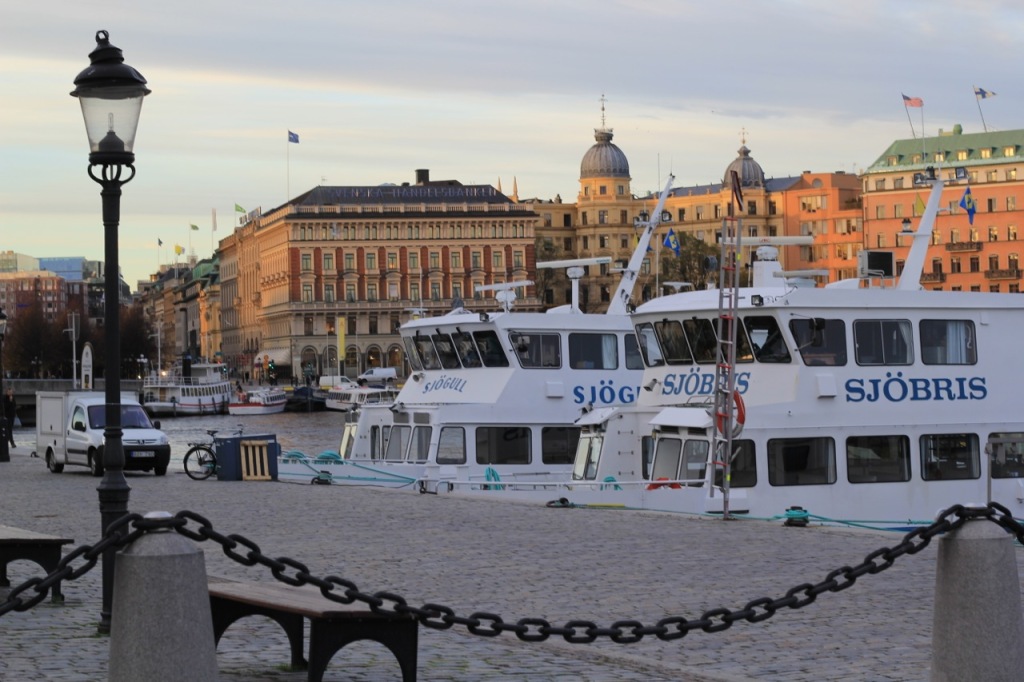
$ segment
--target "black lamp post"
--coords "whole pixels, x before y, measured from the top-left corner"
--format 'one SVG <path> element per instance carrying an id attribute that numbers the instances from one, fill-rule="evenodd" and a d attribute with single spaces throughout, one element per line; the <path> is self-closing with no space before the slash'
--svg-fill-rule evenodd
<path id="1" fill-rule="evenodd" d="M 0 462 L 10 462 L 8 429 L 13 428 L 13 424 L 8 424 L 6 416 L 6 409 L 0 411 Z M 2 310 L 0 310 L 0 396 L 4 396 L 3 377 L 4 373 L 2 360 L 3 348 L 3 342 L 5 337 L 7 324 L 7 314 Z"/>
<path id="2" fill-rule="evenodd" d="M 120 394 L 120 301 L 118 239 L 121 187 L 135 176 L 133 147 L 143 98 L 150 93 L 141 74 L 124 62 L 121 50 L 110 44 L 108 32 L 100 29 L 96 34 L 97 47 L 90 55 L 91 64 L 76 77 L 74 95 L 80 101 L 90 147 L 88 175 L 101 186 L 105 252 L 104 294 L 105 358 L 105 419 L 103 461 L 104 477 L 97 488 L 103 532 L 116 520 L 128 513 L 130 490 L 123 473 L 124 455 L 122 436 Z M 103 604 L 98 628 L 101 633 L 109 633 L 113 587 L 114 553 L 112 549 L 105 552 L 103 558 Z M 98 165 L 101 169 L 98 176 L 94 170 Z M 125 169 L 131 172 L 123 178 Z"/>

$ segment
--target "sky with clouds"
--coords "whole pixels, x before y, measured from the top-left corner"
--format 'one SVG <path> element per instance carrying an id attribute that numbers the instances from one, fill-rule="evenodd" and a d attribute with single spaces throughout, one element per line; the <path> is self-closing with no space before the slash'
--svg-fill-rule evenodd
<path id="1" fill-rule="evenodd" d="M 291 0 L 178 0 L 162 4 L 121 0 L 0 2 L 0 248 L 33 255 L 103 257 L 99 187 L 86 175 L 88 150 L 79 104 L 69 95 L 101 28 L 149 82 L 135 147 L 137 175 L 123 190 L 120 236 L 122 270 L 131 287 L 173 256 L 175 242 L 206 258 L 235 221 L 234 206 L 272 208 L 318 184 L 349 185 L 413 182 L 416 168 L 430 168 L 432 178 L 498 185 L 509 193 L 515 178 L 520 197 L 576 199 L 579 164 L 600 124 L 603 94 L 608 126 L 630 161 L 634 193 L 658 190 L 671 170 L 679 187 L 716 182 L 740 145 L 741 134 L 768 176 L 783 177 L 807 170 L 856 172 L 874 162 L 892 141 L 913 135 L 900 93 L 924 99 L 924 110 L 911 110 L 914 131 L 931 135 L 962 123 L 965 133 L 982 131 L 981 112 L 990 130 L 1021 129 L 1018 51 L 1024 28 L 1024 6 L 1015 0 L 970 0 L 822 2 L 818 0 L 519 0 L 513 3 L 472 0 Z M 998 93 L 979 104 L 973 86 Z M 300 144 L 287 144 L 288 129 L 300 135 Z"/>

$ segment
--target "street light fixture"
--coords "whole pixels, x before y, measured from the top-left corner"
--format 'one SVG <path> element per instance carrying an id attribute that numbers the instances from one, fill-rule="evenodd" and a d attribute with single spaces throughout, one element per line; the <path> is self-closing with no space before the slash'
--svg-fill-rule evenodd
<path id="1" fill-rule="evenodd" d="M 13 429 L 13 424 L 8 424 L 6 417 L 6 410 L 0 410 L 0 462 L 10 462 L 8 427 Z M 0 396 L 4 396 L 3 379 L 4 373 L 2 360 L 3 352 L 3 342 L 6 334 L 7 322 L 8 318 L 4 311 L 0 309 Z"/>
<path id="2" fill-rule="evenodd" d="M 118 241 L 121 187 L 135 176 L 133 147 L 143 98 L 150 93 L 145 80 L 136 70 L 125 63 L 120 49 L 110 44 L 108 31 L 101 30 L 96 33 L 97 46 L 89 55 L 91 64 L 75 78 L 75 90 L 70 94 L 80 101 L 90 148 L 88 175 L 101 186 L 105 255 L 104 291 L 105 359 L 105 408 L 106 420 L 102 460 L 104 475 L 98 489 L 102 528 L 104 533 L 113 522 L 127 514 L 130 489 L 123 474 L 124 460 L 120 397 L 120 299 Z M 112 548 L 105 551 L 102 562 L 103 574 L 103 602 L 98 630 L 109 634 L 113 588 L 114 552 Z M 93 171 L 100 165 L 99 176 Z M 130 173 L 123 177 L 126 168 Z"/>

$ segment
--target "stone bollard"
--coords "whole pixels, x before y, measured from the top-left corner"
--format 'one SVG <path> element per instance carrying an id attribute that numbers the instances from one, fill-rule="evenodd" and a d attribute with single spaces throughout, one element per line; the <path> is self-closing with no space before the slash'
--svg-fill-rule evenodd
<path id="1" fill-rule="evenodd" d="M 218 676 L 215 646 L 204 556 L 193 542 L 172 530 L 148 532 L 116 555 L 112 605 L 109 678 L 110 682 L 173 682 L 194 682 L 215 681 Z M 167 512 L 150 512 L 146 518 L 158 518 L 170 516 Z"/>
<path id="2" fill-rule="evenodd" d="M 1024 668 L 1024 628 L 1017 563 L 1012 536 L 994 523 L 975 519 L 941 538 L 938 550 L 932 645 L 931 682 L 955 682 L 967 680 L 984 680 L 988 682 L 1015 682 L 1021 679 Z"/>

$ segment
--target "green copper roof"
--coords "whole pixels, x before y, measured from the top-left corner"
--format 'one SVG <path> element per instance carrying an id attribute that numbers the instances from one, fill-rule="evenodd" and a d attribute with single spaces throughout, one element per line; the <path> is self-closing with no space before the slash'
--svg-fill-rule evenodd
<path id="1" fill-rule="evenodd" d="M 920 170 L 929 166 L 964 167 L 1020 162 L 1024 160 L 1024 130 L 1000 131 L 962 134 L 959 126 L 955 126 L 953 131 L 926 138 L 896 140 L 864 173 L 890 173 L 896 170 Z"/>

